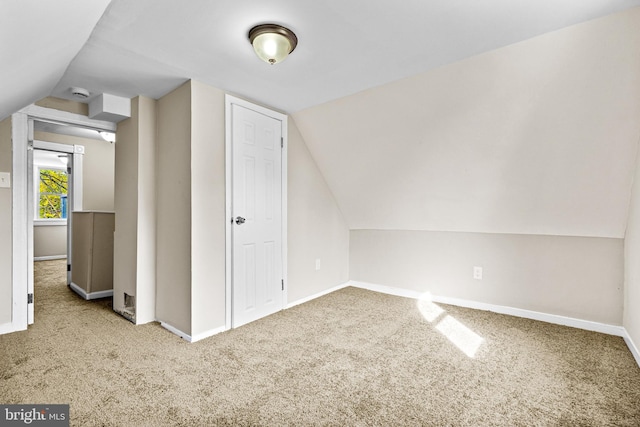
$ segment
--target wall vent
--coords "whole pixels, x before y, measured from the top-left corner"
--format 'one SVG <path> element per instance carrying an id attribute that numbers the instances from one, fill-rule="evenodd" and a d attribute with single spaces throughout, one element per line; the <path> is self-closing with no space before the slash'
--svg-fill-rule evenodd
<path id="1" fill-rule="evenodd" d="M 124 293 L 124 307 L 121 313 L 123 316 L 135 324 L 135 296 Z"/>

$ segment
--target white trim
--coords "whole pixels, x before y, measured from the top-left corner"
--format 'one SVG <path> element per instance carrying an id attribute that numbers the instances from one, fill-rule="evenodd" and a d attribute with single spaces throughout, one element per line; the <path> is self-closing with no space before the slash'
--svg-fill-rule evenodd
<path id="1" fill-rule="evenodd" d="M 35 262 L 40 261 L 45 261 L 56 260 L 65 259 L 67 258 L 66 254 L 62 254 L 64 255 L 58 255 L 44 256 L 34 257 L 34 260 Z"/>
<path id="2" fill-rule="evenodd" d="M 74 146 L 69 144 L 65 144 L 38 140 L 33 140 L 33 148 L 40 150 L 56 152 L 67 153 L 67 154 L 74 153 Z M 58 169 L 64 169 L 62 166 Z"/>
<path id="3" fill-rule="evenodd" d="M 232 139 L 232 121 L 231 108 L 232 100 L 229 95 L 225 95 L 225 329 L 230 330 L 232 321 L 232 301 L 231 297 L 232 293 L 231 254 L 231 240 L 232 236 L 231 232 L 232 220 L 232 199 L 231 195 L 232 181 L 232 147 L 231 143 Z"/>
<path id="4" fill-rule="evenodd" d="M 194 335 L 193 337 L 174 327 L 169 324 L 164 322 L 160 322 L 161 326 L 166 329 L 170 332 L 191 343 L 193 343 L 218 334 L 226 330 L 225 326 L 213 329 Z"/>
<path id="5" fill-rule="evenodd" d="M 290 303 L 286 306 L 286 310 L 293 307 L 310 301 L 323 296 L 350 286 L 349 282 L 344 283 L 331 288 L 309 296 L 295 301 Z"/>
<path id="6" fill-rule="evenodd" d="M 39 106 L 33 104 L 20 110 L 20 113 L 24 113 L 40 121 L 54 122 L 58 123 L 74 125 L 79 127 L 114 132 L 117 130 L 117 124 L 110 122 L 90 119 L 86 116 L 78 114 Z"/>
<path id="7" fill-rule="evenodd" d="M 287 194 L 288 188 L 287 184 L 288 172 L 288 119 L 287 115 L 225 93 L 225 201 L 226 205 L 225 212 L 225 323 L 224 330 L 231 330 L 232 322 L 232 212 L 232 119 L 232 105 L 238 105 L 272 118 L 281 121 L 281 135 L 283 142 L 281 164 L 281 186 L 282 192 L 281 196 L 282 246 L 282 279 L 284 283 L 284 289 L 282 293 L 282 305 L 283 309 L 287 307 L 288 291 L 288 235 L 287 230 L 288 220 L 287 211 L 288 201 Z"/>
<path id="8" fill-rule="evenodd" d="M 493 312 L 555 324 L 617 336 L 624 336 L 624 327 L 613 325 L 557 315 L 510 307 L 462 299 L 441 296 L 431 295 L 430 298 L 433 302 Z M 356 287 L 408 298 L 418 299 L 425 294 L 424 292 L 354 281 L 349 281 L 350 285 Z"/>
<path id="9" fill-rule="evenodd" d="M 15 331 L 13 323 L 9 322 L 10 323 L 1 324 L 0 327 L 0 335 L 10 333 Z"/>
<path id="10" fill-rule="evenodd" d="M 68 206 L 68 212 L 79 211 L 83 210 L 83 179 L 84 175 L 83 170 L 84 146 L 74 145 L 74 150 L 82 146 L 82 152 L 74 151 L 71 163 L 72 197 Z"/>
<path id="11" fill-rule="evenodd" d="M 622 326 L 618 326 L 580 319 L 534 311 L 505 306 L 491 304 L 462 299 L 438 296 L 433 296 L 432 301 L 438 303 L 453 305 L 475 309 L 489 311 L 524 318 L 560 325 L 617 336 L 623 336 L 624 330 Z"/>
<path id="12" fill-rule="evenodd" d="M 398 296 L 415 299 L 419 299 L 424 293 L 422 292 L 416 291 L 400 288 L 388 286 L 369 283 L 350 280 L 347 286 L 351 286 L 372 291 L 391 295 Z"/>
<path id="13" fill-rule="evenodd" d="M 213 329 L 197 334 L 192 337 L 191 338 L 190 342 L 194 343 L 195 342 L 205 339 L 218 334 L 225 331 L 227 327 L 223 326 L 218 328 Z"/>
<path id="14" fill-rule="evenodd" d="M 287 216 L 288 208 L 288 156 L 288 119 L 287 115 L 273 112 L 279 116 L 281 121 L 281 136 L 282 140 L 281 163 L 281 211 L 282 233 L 282 244 L 281 248 L 282 258 L 282 278 L 283 282 L 282 307 L 286 308 L 288 299 L 288 214 Z"/>
<path id="15" fill-rule="evenodd" d="M 27 295 L 28 291 L 29 250 L 28 227 L 29 229 L 27 180 L 28 170 L 27 152 L 28 138 L 28 115 L 23 113 L 14 113 L 12 117 L 12 168 L 13 172 L 12 195 L 12 325 L 13 331 L 23 330 L 27 329 L 28 315 Z"/>
<path id="16" fill-rule="evenodd" d="M 60 219 L 52 218 L 50 219 L 34 219 L 33 222 L 33 226 L 35 227 L 58 226 L 67 226 L 67 219 Z"/>
<path id="17" fill-rule="evenodd" d="M 160 324 L 162 327 L 166 329 L 172 333 L 189 342 L 192 342 L 192 337 L 189 335 L 174 327 L 167 323 L 161 321 Z"/>
<path id="18" fill-rule="evenodd" d="M 28 279 L 27 284 L 27 294 L 35 295 L 34 282 L 34 271 L 33 267 L 34 245 L 34 230 L 33 221 L 35 217 L 35 198 L 32 192 L 35 188 L 34 179 L 34 151 L 33 147 L 34 129 L 34 120 L 28 117 L 27 162 L 27 191 L 28 197 L 27 216 L 27 233 L 28 251 L 27 256 L 29 263 L 27 270 Z M 29 326 L 34 323 L 35 315 L 35 307 L 33 300 L 27 304 L 27 322 Z"/>
<path id="19" fill-rule="evenodd" d="M 107 290 L 88 293 L 82 288 L 73 282 L 69 283 L 69 287 L 86 300 L 90 300 L 95 299 L 111 297 L 113 296 L 113 290 Z"/>
<path id="20" fill-rule="evenodd" d="M 625 328 L 624 331 L 623 338 L 639 367 L 640 367 L 640 351 L 631 338 Z"/>

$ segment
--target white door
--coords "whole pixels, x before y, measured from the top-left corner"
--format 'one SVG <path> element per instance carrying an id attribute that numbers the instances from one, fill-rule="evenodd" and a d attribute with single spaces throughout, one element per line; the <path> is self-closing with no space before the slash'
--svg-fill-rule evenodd
<path id="1" fill-rule="evenodd" d="M 281 146 L 282 128 L 282 121 L 236 104 L 232 104 L 232 226 L 232 326 L 237 327 L 283 309 L 282 214 L 282 150 Z"/>

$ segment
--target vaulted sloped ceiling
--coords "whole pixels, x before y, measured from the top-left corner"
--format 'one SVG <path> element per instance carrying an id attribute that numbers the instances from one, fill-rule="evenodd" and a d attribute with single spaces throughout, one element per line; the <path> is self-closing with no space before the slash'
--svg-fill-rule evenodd
<path id="1" fill-rule="evenodd" d="M 88 39 L 96 24 L 109 4 L 109 0 L 76 0 L 54 1 L 30 0 L 5 0 L 0 5 L 0 120 L 25 106 L 49 95 L 64 74 L 69 64 Z"/>
<path id="2" fill-rule="evenodd" d="M 408 77 L 555 30 L 639 6 L 640 0 L 532 0 L 515 2 L 511 0 L 452 0 L 354 1 L 244 0 L 240 2 L 201 0 L 178 1 L 172 0 L 7 0 L 0 3 L 0 119 L 39 98 L 49 95 L 71 99 L 70 86 L 80 86 L 89 90 L 92 97 L 104 92 L 127 97 L 142 95 L 157 99 L 189 79 L 193 79 L 291 113 L 370 88 Z M 297 33 L 300 42 L 294 53 L 285 62 L 272 67 L 256 58 L 247 39 L 248 29 L 263 22 L 274 22 L 288 26 Z"/>
<path id="3" fill-rule="evenodd" d="M 553 32 L 443 67 L 292 114 L 299 128 L 352 229 L 391 229 L 493 232 L 612 237 L 623 237 L 640 133 L 640 8 Z"/>
<path id="4" fill-rule="evenodd" d="M 95 94 L 105 92 L 128 97 L 144 95 L 157 99 L 188 79 L 193 79 L 290 113 L 441 66 L 561 28 L 640 5 L 640 0 L 532 0 L 515 2 L 511 0 L 440 0 L 364 1 L 326 0 L 320 1 L 274 0 L 213 1 L 209 0 L 113 0 L 89 39 L 51 94 L 67 98 L 69 86 L 83 86 Z M 253 25 L 272 21 L 290 27 L 299 37 L 298 47 L 287 60 L 276 66 L 271 66 L 257 59 L 246 36 Z"/>
<path id="5" fill-rule="evenodd" d="M 498 0 L 314 1 L 285 0 L 228 2 L 205 0 L 67 0 L 61 1 L 11 0 L 1 2 L 0 49 L 0 119 L 46 95 L 70 99 L 70 86 L 86 87 L 94 96 L 104 92 L 127 97 L 145 95 L 157 99 L 190 78 L 292 114 L 351 228 L 441 230 L 623 237 L 640 128 L 640 0 L 546 0 L 526 1 Z M 301 40 L 294 53 L 282 63 L 272 67 L 255 58 L 246 34 L 253 25 L 266 22 L 288 25 Z"/>

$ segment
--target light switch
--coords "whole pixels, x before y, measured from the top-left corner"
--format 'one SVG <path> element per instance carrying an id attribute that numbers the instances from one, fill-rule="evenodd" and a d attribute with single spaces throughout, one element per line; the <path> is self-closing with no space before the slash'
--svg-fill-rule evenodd
<path id="1" fill-rule="evenodd" d="M 0 188 L 10 188 L 11 184 L 10 179 L 10 173 L 8 172 L 0 172 Z"/>

